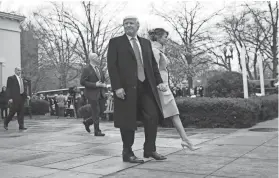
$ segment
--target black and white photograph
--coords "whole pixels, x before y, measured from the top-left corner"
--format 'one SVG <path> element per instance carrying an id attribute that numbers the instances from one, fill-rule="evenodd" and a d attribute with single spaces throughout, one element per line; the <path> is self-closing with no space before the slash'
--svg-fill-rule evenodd
<path id="1" fill-rule="evenodd" d="M 278 178 L 278 66 L 278 30 L 279 12 L 278 1 L 226 0 L 183 1 L 159 0 L 111 0 L 103 1 L 97 0 L 85 1 L 77 0 L 65 1 L 29 0 L 25 1 L 13 0 L 0 0 L 0 108 L 1 112 L 0 125 L 0 178 L 178 178 Z"/>

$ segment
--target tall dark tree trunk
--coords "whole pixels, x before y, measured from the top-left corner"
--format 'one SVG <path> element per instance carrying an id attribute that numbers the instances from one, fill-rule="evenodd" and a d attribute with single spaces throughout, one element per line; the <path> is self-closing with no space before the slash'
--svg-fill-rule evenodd
<path id="1" fill-rule="evenodd" d="M 278 73 L 277 68 L 278 70 L 278 56 L 277 58 L 278 52 L 278 21 L 279 15 L 278 2 L 276 2 L 274 11 L 271 6 L 271 2 L 268 2 L 268 5 L 271 17 L 272 33 L 272 45 L 271 47 L 273 60 L 272 77 L 275 78 L 277 77 Z"/>
<path id="2" fill-rule="evenodd" d="M 257 68 L 257 56 L 258 55 L 254 54 L 254 60 L 253 64 L 254 72 L 254 79 L 258 79 Z"/>
<path id="3" fill-rule="evenodd" d="M 188 79 L 188 84 L 189 88 L 192 88 L 193 86 L 193 78 L 191 74 L 189 76 L 188 74 L 187 81 Z M 192 64 L 192 60 L 193 58 L 192 54 L 186 57 L 188 65 L 190 66 Z"/>

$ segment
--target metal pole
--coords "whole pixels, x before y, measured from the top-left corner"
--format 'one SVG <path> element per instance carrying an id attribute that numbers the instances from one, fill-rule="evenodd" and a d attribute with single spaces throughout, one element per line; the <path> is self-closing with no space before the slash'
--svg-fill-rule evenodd
<path id="1" fill-rule="evenodd" d="M 243 84 L 244 98 L 248 98 L 248 88 L 247 77 L 246 64 L 245 59 L 245 55 L 246 51 L 244 47 L 242 47 L 241 52 L 241 56 L 242 70 L 243 80 Z"/>
<path id="2" fill-rule="evenodd" d="M 262 58 L 263 60 L 261 53 L 259 56 L 259 66 L 260 80 L 261 92 L 261 96 L 265 96 L 264 80 L 263 66 L 263 63 Z"/>

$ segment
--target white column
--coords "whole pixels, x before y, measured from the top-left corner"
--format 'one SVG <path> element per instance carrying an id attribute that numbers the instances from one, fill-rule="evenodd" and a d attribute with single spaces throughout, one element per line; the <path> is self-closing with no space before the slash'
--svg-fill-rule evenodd
<path id="1" fill-rule="evenodd" d="M 247 75 L 246 64 L 245 59 L 245 55 L 246 51 L 244 47 L 242 47 L 241 52 L 241 57 L 240 55 L 241 59 L 242 69 L 243 80 L 243 84 L 244 98 L 248 98 L 248 90 Z"/>
<path id="2" fill-rule="evenodd" d="M 261 59 L 263 59 L 261 54 L 260 54 L 258 59 L 259 65 L 260 80 L 261 92 L 261 96 L 265 96 L 264 80 L 263 65 L 263 60 Z"/>

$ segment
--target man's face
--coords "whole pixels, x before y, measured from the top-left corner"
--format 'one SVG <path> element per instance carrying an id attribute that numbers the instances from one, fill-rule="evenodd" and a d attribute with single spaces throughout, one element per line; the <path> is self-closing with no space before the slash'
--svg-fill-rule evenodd
<path id="1" fill-rule="evenodd" d="M 22 75 L 21 74 L 21 69 L 17 68 L 15 70 L 15 74 L 18 76 Z"/>
<path id="2" fill-rule="evenodd" d="M 139 28 L 139 24 L 137 20 L 135 19 L 125 19 L 123 23 L 125 33 L 130 36 L 134 37 L 136 34 Z"/>

